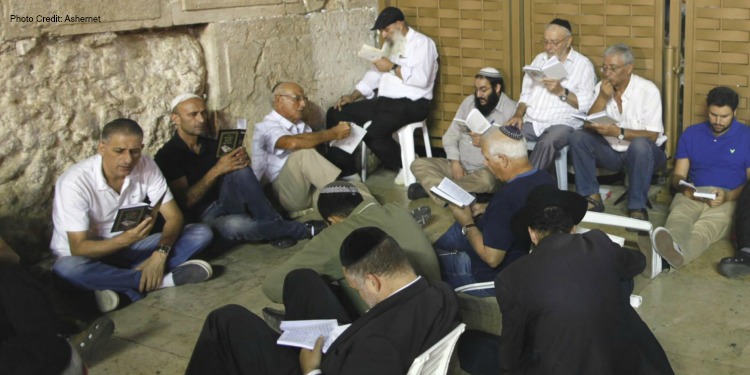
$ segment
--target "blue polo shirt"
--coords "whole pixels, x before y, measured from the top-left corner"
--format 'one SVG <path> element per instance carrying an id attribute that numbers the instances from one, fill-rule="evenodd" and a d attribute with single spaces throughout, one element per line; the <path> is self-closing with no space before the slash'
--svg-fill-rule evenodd
<path id="1" fill-rule="evenodd" d="M 750 166 L 750 127 L 734 119 L 728 131 L 718 137 L 714 135 L 708 122 L 699 123 L 691 126 L 684 130 L 679 140 L 675 159 L 689 159 L 690 164 L 688 178 L 697 186 L 712 186 L 732 190 L 747 182 L 747 170 Z"/>

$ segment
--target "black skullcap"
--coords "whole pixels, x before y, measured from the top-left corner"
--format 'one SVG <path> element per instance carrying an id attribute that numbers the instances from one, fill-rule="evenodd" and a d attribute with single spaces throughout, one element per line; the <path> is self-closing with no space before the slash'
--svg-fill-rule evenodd
<path id="1" fill-rule="evenodd" d="M 523 236 L 528 233 L 527 229 L 531 222 L 532 218 L 549 207 L 560 207 L 566 212 L 574 225 L 580 223 L 587 211 L 587 200 L 582 196 L 573 192 L 560 190 L 554 185 L 543 185 L 533 189 L 528 195 L 525 205 L 511 218 L 511 229 L 515 236 Z"/>
<path id="2" fill-rule="evenodd" d="M 510 138 L 515 140 L 519 140 L 523 139 L 523 135 L 521 131 L 520 131 L 518 127 L 510 125 L 505 125 L 507 126 L 503 126 L 499 127 L 500 132 L 504 134 L 506 136 Z"/>
<path id="3" fill-rule="evenodd" d="M 340 260 L 343 267 L 348 267 L 356 263 L 366 256 L 372 250 L 386 238 L 387 234 L 381 229 L 374 227 L 364 227 L 355 230 L 346 237 L 342 243 L 340 250 Z"/>
<path id="4" fill-rule="evenodd" d="M 398 21 L 404 21 L 405 19 L 404 15 L 400 9 L 395 7 L 386 7 L 379 15 L 376 20 L 374 25 L 371 30 L 380 30 L 384 29 L 388 26 Z"/>
<path id="5" fill-rule="evenodd" d="M 554 24 L 565 28 L 568 29 L 572 34 L 572 27 L 569 21 L 562 19 L 558 18 L 554 18 L 550 23 L 550 24 Z"/>

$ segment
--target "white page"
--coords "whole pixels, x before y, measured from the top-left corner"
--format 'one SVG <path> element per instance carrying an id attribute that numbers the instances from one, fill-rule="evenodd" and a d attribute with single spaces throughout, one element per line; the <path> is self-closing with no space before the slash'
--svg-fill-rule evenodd
<path id="1" fill-rule="evenodd" d="M 349 327 L 351 326 L 351 324 L 348 324 L 344 325 L 338 326 L 334 328 L 326 339 L 324 345 L 322 349 L 323 353 L 326 353 L 335 340 Z"/>
<path id="2" fill-rule="evenodd" d="M 475 198 L 470 194 L 452 181 L 446 177 L 444 177 L 440 184 L 431 188 L 432 191 L 460 207 L 464 207 L 471 204 Z"/>
<path id="3" fill-rule="evenodd" d="M 293 324 L 288 321 L 282 321 L 280 328 L 284 331 L 277 341 L 277 344 L 304 348 L 312 350 L 318 337 L 322 336 L 327 339 L 330 334 L 337 326 L 337 320 L 314 320 L 310 321 L 295 321 Z"/>
<path id="4" fill-rule="evenodd" d="M 680 180 L 678 185 L 689 187 L 694 191 L 693 196 L 700 198 L 705 198 L 713 200 L 716 199 L 716 194 L 711 191 L 713 190 L 706 188 L 698 188 L 694 185 L 684 180 Z"/>
<path id="5" fill-rule="evenodd" d="M 380 59 L 383 55 L 383 51 L 381 50 L 366 44 L 363 44 L 357 55 L 362 58 L 368 61 L 372 61 Z"/>
<path id="6" fill-rule="evenodd" d="M 355 150 L 366 134 L 368 132 L 364 128 L 354 124 L 350 124 L 351 130 L 350 135 L 346 138 L 338 140 L 334 140 L 329 143 L 331 147 L 337 147 L 350 154 L 352 154 Z"/>
<path id="7" fill-rule="evenodd" d="M 491 125 L 478 109 L 474 108 L 469 114 L 467 117 L 466 122 L 467 127 L 473 132 L 479 134 L 483 134 L 490 129 Z"/>

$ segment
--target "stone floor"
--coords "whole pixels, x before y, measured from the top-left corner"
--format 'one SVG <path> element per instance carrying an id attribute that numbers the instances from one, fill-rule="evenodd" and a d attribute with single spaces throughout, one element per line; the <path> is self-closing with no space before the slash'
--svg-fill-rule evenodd
<path id="1" fill-rule="evenodd" d="M 281 263 L 293 253 L 301 249 L 304 242 L 291 248 L 279 250 L 267 245 L 247 245 L 239 246 L 210 260 L 216 271 L 213 279 L 205 283 L 166 289 L 152 293 L 144 299 L 109 314 L 116 323 L 115 335 L 96 352 L 89 374 L 183 374 L 205 317 L 211 310 L 226 304 L 240 304 L 257 313 L 272 303 L 262 293 L 261 284 L 268 270 Z M 702 257 L 680 270 L 661 274 L 652 281 L 638 275 L 635 292 L 643 296 L 643 304 L 637 311 L 651 328 L 665 349 L 677 374 L 750 374 L 750 280 L 729 280 L 715 272 L 718 259 L 733 254 L 732 246 L 727 239 L 714 245 Z M 452 222 L 449 211 L 426 199 L 410 202 L 406 199 L 406 188 L 392 184 L 393 172 L 378 171 L 366 181 L 372 192 L 381 202 L 395 201 L 411 208 L 430 203 L 434 216 L 425 228 L 431 240 L 435 240 Z M 622 193 L 624 187 L 612 186 L 612 197 L 605 202 L 607 213 L 624 214 L 624 204 L 613 206 L 614 199 Z M 658 203 L 650 213 L 653 224 L 663 224 L 667 207 Z M 635 248 L 635 234 L 610 229 L 610 233 L 625 237 L 627 246 Z M 653 186 L 651 196 L 655 195 L 660 187 Z"/>

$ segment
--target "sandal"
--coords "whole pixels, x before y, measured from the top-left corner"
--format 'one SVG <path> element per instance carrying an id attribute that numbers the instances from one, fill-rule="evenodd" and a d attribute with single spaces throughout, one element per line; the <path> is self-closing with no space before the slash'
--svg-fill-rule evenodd
<path id="1" fill-rule="evenodd" d="M 599 212 L 604 212 L 605 207 L 602 200 L 598 200 L 590 196 L 585 197 L 586 201 L 594 206 L 590 208 L 586 207 L 588 211 Z"/>

